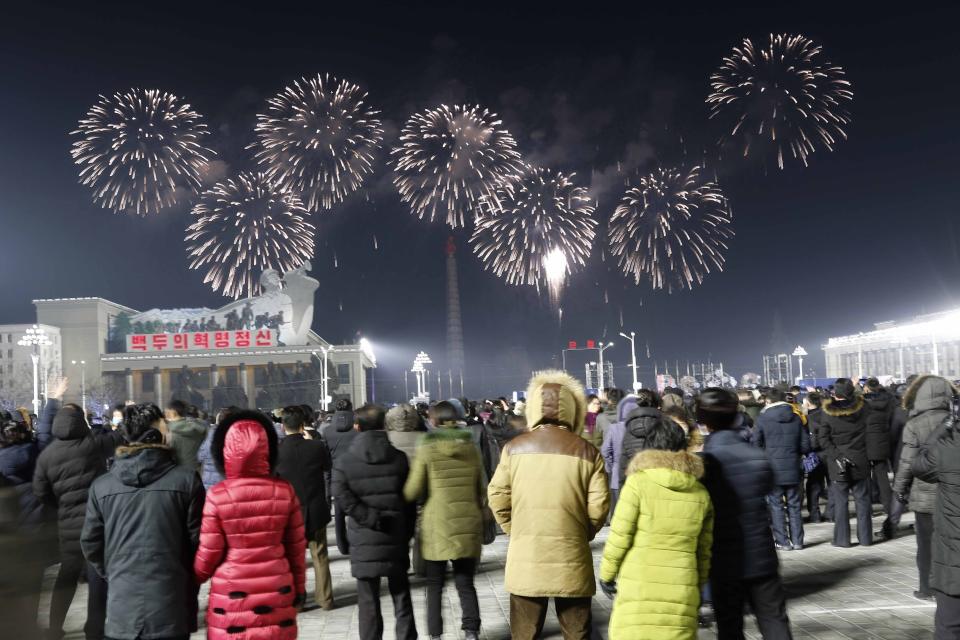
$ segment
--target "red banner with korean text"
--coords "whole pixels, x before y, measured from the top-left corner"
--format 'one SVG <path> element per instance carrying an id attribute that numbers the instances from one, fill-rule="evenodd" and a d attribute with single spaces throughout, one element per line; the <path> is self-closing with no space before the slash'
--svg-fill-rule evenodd
<path id="1" fill-rule="evenodd" d="M 186 333 L 131 334 L 126 337 L 127 352 L 166 352 L 277 346 L 278 342 L 278 332 L 272 329 L 262 329 L 198 332 Z"/>

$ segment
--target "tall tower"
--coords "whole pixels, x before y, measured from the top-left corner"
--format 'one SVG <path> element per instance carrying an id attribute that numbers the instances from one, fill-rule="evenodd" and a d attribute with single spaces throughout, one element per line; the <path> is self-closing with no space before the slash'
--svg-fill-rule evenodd
<path id="1" fill-rule="evenodd" d="M 464 361 L 464 346 L 456 257 L 456 248 L 454 239 L 451 235 L 447 240 L 446 249 L 447 292 L 447 361 L 452 381 L 451 396 L 454 389 L 459 388 L 462 396 L 463 391 Z"/>

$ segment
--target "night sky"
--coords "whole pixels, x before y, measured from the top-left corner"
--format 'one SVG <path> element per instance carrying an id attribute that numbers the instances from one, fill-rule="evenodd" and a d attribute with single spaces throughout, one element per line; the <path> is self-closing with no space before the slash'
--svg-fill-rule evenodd
<path id="1" fill-rule="evenodd" d="M 871 323 L 956 307 L 960 272 L 957 161 L 960 51 L 955 43 L 958 9 L 921 12 L 908 5 L 889 12 L 794 4 L 790 9 L 646 9 L 633 15 L 614 5 L 582 4 L 579 10 L 499 8 L 491 3 L 409 4 L 387 10 L 363 3 L 313 3 L 300 9 L 271 10 L 272 4 L 204 10 L 197 4 L 150 3 L 164 11 L 86 3 L 69 8 L 21 5 L 6 9 L 0 30 L 0 229 L 3 302 L 0 323 L 32 321 L 34 297 L 100 296 L 138 309 L 222 305 L 227 301 L 188 269 L 182 242 L 188 207 L 145 218 L 120 216 L 95 207 L 68 154 L 72 130 L 98 95 L 137 86 L 167 90 L 185 98 L 207 118 L 220 175 L 254 167 L 249 150 L 254 120 L 267 98 L 300 76 L 326 72 L 358 82 L 382 112 L 389 147 L 409 114 L 442 103 L 477 103 L 499 112 L 527 159 L 570 172 L 598 199 L 601 230 L 622 193 L 623 171 L 640 171 L 710 152 L 720 131 L 707 117 L 708 75 L 744 36 L 764 40 L 769 32 L 801 33 L 822 44 L 828 58 L 844 67 L 855 92 L 849 136 L 833 153 L 815 153 L 809 167 L 766 171 L 736 158 L 724 158 L 716 171 L 733 206 L 735 231 L 724 269 L 692 292 L 665 294 L 625 279 L 595 245 L 588 269 L 573 277 L 564 295 L 562 326 L 544 296 L 508 286 L 482 270 L 458 231 L 460 278 L 468 367 L 468 392 L 485 394 L 520 389 L 530 369 L 550 364 L 567 340 L 610 339 L 622 330 L 637 332 L 644 377 L 653 382 L 644 344 L 660 363 L 712 358 L 736 374 L 759 370 L 761 353 L 802 343 L 823 375 L 821 344 L 829 337 L 871 328 Z M 420 348 L 442 356 L 445 319 L 444 225 L 419 222 L 398 199 L 382 155 L 367 187 L 330 213 L 315 215 L 318 233 L 313 275 L 321 281 L 313 329 L 332 342 L 350 341 L 358 330 L 375 342 L 383 365 L 377 379 L 385 394 L 402 385 L 402 371 Z M 627 343 L 620 338 L 607 357 L 616 362 L 619 386 L 629 385 Z"/>

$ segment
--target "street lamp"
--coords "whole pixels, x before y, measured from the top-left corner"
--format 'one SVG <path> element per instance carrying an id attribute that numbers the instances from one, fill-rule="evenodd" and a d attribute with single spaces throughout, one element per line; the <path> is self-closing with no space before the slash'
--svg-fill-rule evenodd
<path id="1" fill-rule="evenodd" d="M 323 367 L 321 379 L 321 405 L 324 412 L 328 410 L 330 399 L 328 387 L 328 353 L 334 349 L 328 345 L 320 347 L 323 354 Z M 312 353 L 316 356 L 316 351 Z"/>
<path id="2" fill-rule="evenodd" d="M 604 375 L 603 354 L 605 350 L 615 345 L 611 342 L 606 344 L 601 341 L 598 346 L 599 358 L 599 367 L 598 382 L 599 388 L 598 390 L 599 394 L 603 395 L 604 383 Z"/>
<path id="3" fill-rule="evenodd" d="M 33 365 L 33 404 L 34 414 L 39 415 L 40 411 L 39 404 L 39 373 L 40 347 L 52 345 L 52 343 L 44 330 L 35 324 L 31 327 L 27 328 L 24 336 L 16 343 L 20 346 L 27 346 L 32 347 L 31 357 Z"/>
<path id="4" fill-rule="evenodd" d="M 432 364 L 432 360 L 428 354 L 422 351 L 416 355 L 411 371 L 415 373 L 417 377 L 418 397 L 424 397 L 426 393 L 426 384 L 425 375 L 427 371 L 424 365 L 428 364 Z"/>
<path id="5" fill-rule="evenodd" d="M 78 360 L 72 360 L 71 364 L 75 366 L 79 364 L 81 368 L 81 398 L 82 408 L 85 416 L 86 414 L 86 406 L 85 402 L 86 398 L 85 393 L 85 360 L 76 361 Z"/>
<path id="6" fill-rule="evenodd" d="M 631 331 L 629 336 L 623 332 L 619 332 L 621 336 L 629 340 L 631 344 L 631 360 L 633 384 L 633 388 L 634 392 L 638 391 L 643 386 L 638 382 L 637 367 L 635 345 L 635 332 Z"/>
<path id="7" fill-rule="evenodd" d="M 797 381 L 803 379 L 803 357 L 807 356 L 808 354 L 803 347 L 798 345 L 791 355 L 799 358 L 799 375 Z"/>

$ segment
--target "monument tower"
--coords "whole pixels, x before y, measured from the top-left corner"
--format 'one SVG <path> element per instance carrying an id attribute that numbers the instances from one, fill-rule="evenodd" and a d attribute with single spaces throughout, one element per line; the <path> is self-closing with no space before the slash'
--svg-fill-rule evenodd
<path id="1" fill-rule="evenodd" d="M 452 396 L 454 388 L 459 387 L 461 396 L 463 394 L 464 354 L 463 334 L 456 257 L 456 248 L 454 239 L 451 235 L 447 240 L 446 249 L 447 292 L 447 340 L 446 345 L 449 374 Z"/>

